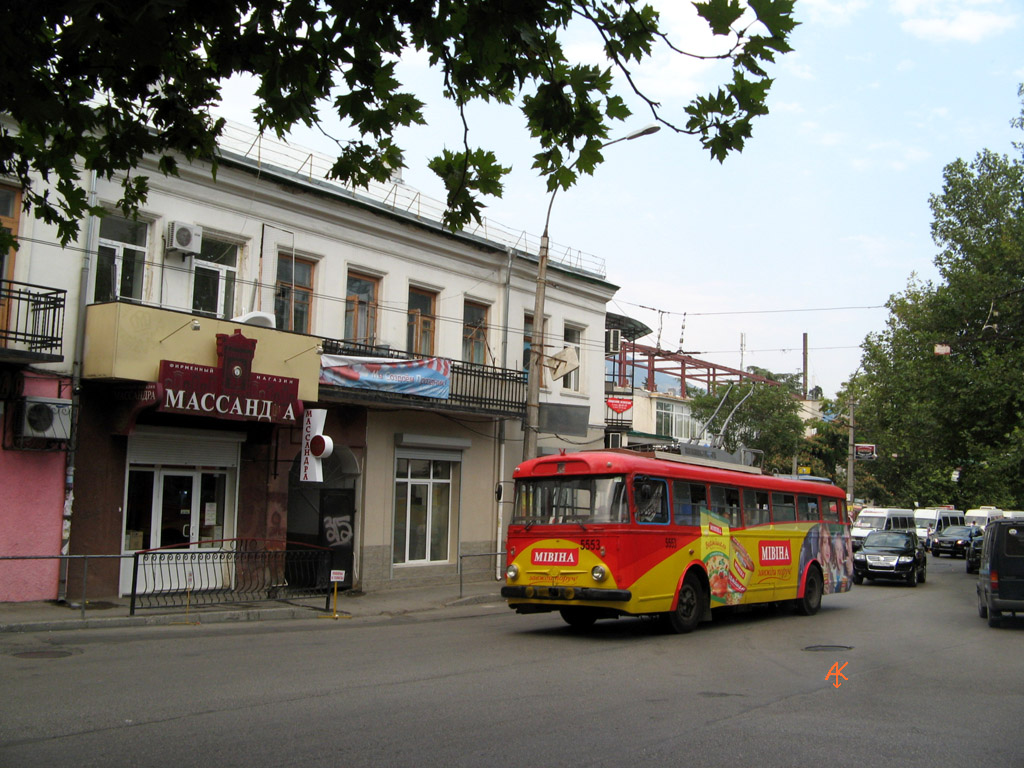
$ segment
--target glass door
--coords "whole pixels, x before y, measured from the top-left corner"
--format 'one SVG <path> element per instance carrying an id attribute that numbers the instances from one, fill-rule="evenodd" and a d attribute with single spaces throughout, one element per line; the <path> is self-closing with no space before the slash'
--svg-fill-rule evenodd
<path id="1" fill-rule="evenodd" d="M 158 476 L 156 507 L 154 511 L 154 530 L 158 535 L 155 547 L 189 547 L 198 540 L 198 525 L 199 495 L 196 487 L 199 473 L 175 471 L 159 471 Z"/>
<path id="2" fill-rule="evenodd" d="M 231 581 L 229 558 L 200 557 L 192 552 L 233 548 L 224 540 L 231 537 L 234 519 L 229 482 L 231 471 L 148 468 L 136 467 L 129 470 L 126 504 L 124 550 L 126 554 L 141 550 L 161 550 L 150 554 L 140 555 L 139 592 L 163 590 L 208 589 L 223 587 Z M 121 594 L 130 593 L 135 566 L 131 559 L 123 559 L 121 571 Z"/>

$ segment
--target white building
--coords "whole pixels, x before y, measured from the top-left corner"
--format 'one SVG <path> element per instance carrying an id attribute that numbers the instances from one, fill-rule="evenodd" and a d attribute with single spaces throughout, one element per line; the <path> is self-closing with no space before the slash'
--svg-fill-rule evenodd
<path id="1" fill-rule="evenodd" d="M 67 380 L 76 433 L 46 446 L 61 451 L 71 472 L 70 551 L 80 554 L 126 554 L 170 545 L 188 551 L 239 546 L 234 540 L 265 540 L 271 549 L 305 543 L 331 547 L 348 585 L 366 590 L 406 584 L 457 580 L 459 568 L 480 578 L 495 571 L 494 557 L 459 558 L 502 550 L 502 503 L 493 492 L 521 459 L 526 357 L 533 320 L 537 258 L 522 236 L 492 226 L 454 234 L 439 225 L 439 208 L 400 183 L 354 192 L 321 177 L 329 160 L 229 128 L 215 182 L 206 164 L 183 165 L 177 178 L 145 166 L 151 192 L 136 222 L 114 213 L 119 183 L 94 181 L 94 200 L 112 213 L 86 222 L 76 243 L 61 249 L 52 228 L 21 213 L 17 222 L 22 249 L 8 256 L 8 278 L 67 292 L 62 360 L 38 363 L 21 359 L 10 375 L 41 371 Z M 551 262 L 545 309 L 547 354 L 575 346 L 582 366 L 561 380 L 544 379 L 540 450 L 603 445 L 605 306 L 616 290 L 593 260 L 572 258 L 572 263 Z M 320 482 L 304 482 L 302 411 L 315 408 L 327 410 L 325 433 L 335 445 Z M 90 565 L 89 596 L 131 591 L 131 560 Z M 53 503 L 44 512 L 59 529 L 63 510 Z M 60 548 L 51 535 L 35 554 L 53 554 Z M 0 461 L 10 463 L 19 453 L 5 446 Z"/>

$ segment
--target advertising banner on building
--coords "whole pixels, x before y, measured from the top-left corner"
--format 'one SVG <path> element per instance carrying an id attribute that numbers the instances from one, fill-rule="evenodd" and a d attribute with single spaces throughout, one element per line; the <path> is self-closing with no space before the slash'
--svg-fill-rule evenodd
<path id="1" fill-rule="evenodd" d="M 324 385 L 401 393 L 447 400 L 450 395 L 451 363 L 448 359 L 430 358 L 402 360 L 334 355 L 321 355 L 320 383 Z"/>

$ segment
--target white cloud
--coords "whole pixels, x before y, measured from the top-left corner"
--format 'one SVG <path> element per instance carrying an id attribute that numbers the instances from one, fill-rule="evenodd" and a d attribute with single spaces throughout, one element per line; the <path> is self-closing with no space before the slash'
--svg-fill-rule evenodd
<path id="1" fill-rule="evenodd" d="M 869 6 L 865 0 L 800 0 L 796 7 L 798 15 L 807 12 L 809 22 L 831 26 L 841 26 L 849 23 L 859 12 Z"/>
<path id="2" fill-rule="evenodd" d="M 1017 8 L 1004 0 L 891 0 L 890 7 L 896 15 L 906 17 L 901 24 L 902 29 L 913 36 L 932 42 L 957 42 L 978 43 L 1011 30 L 1017 26 L 1021 16 L 1014 12 Z"/>

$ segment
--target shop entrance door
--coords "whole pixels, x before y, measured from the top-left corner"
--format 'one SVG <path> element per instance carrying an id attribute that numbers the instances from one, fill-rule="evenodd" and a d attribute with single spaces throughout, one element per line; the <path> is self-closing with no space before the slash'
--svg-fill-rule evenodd
<path id="1" fill-rule="evenodd" d="M 221 472 L 179 470 L 158 470 L 156 494 L 153 512 L 154 518 L 154 531 L 160 539 L 152 543 L 152 547 L 182 546 L 192 549 L 221 548 L 224 531 L 227 473 Z"/>
<path id="2" fill-rule="evenodd" d="M 210 470 L 142 468 L 129 472 L 128 514 L 126 522 L 125 551 L 144 549 L 161 551 L 140 555 L 139 592 L 191 589 L 195 590 L 220 588 L 230 584 L 232 571 L 228 558 L 198 557 L 196 553 L 225 548 L 225 525 L 228 509 L 229 472 Z M 133 575 L 133 561 L 124 559 L 122 570 L 122 592 L 130 592 Z"/>

